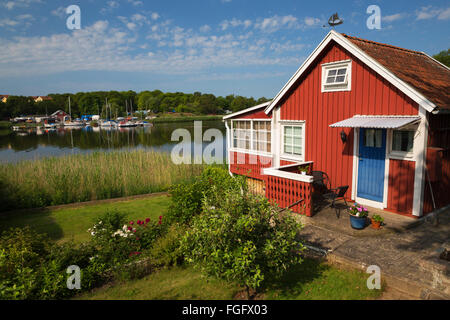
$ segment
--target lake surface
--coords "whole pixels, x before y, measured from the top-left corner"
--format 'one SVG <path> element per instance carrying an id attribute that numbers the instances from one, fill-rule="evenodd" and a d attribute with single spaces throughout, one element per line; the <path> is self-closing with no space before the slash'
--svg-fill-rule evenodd
<path id="1" fill-rule="evenodd" d="M 11 129 L 0 129 L 0 162 L 14 163 L 23 160 L 31 160 L 45 157 L 94 152 L 94 151 L 147 150 L 170 153 L 178 141 L 171 141 L 172 133 L 177 129 L 186 129 L 192 138 L 190 145 L 192 155 L 194 155 L 194 147 L 202 145 L 202 150 L 211 143 L 207 141 L 194 141 L 194 122 L 175 122 L 171 123 L 158 123 L 150 127 L 122 128 L 111 128 L 87 127 L 75 129 L 61 128 L 53 130 L 48 130 L 37 128 L 15 131 Z M 202 121 L 202 134 L 209 129 L 217 129 L 222 133 L 218 142 L 222 144 L 223 154 L 226 155 L 226 130 L 223 121 Z"/>

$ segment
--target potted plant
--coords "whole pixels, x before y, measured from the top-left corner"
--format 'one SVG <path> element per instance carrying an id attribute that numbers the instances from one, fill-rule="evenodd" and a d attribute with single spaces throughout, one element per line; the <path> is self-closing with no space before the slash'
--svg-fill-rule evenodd
<path id="1" fill-rule="evenodd" d="M 372 228 L 376 229 L 380 229 L 381 228 L 381 224 L 384 222 L 384 218 L 377 214 L 376 214 L 372 216 L 371 221 Z"/>
<path id="2" fill-rule="evenodd" d="M 350 220 L 352 228 L 357 229 L 364 229 L 366 225 L 368 214 L 368 209 L 356 203 L 351 207 L 349 208 L 349 212 Z"/>
<path id="3" fill-rule="evenodd" d="M 308 166 L 299 166 L 299 171 L 300 171 L 302 175 L 306 175 L 310 168 L 310 165 L 306 165 Z"/>

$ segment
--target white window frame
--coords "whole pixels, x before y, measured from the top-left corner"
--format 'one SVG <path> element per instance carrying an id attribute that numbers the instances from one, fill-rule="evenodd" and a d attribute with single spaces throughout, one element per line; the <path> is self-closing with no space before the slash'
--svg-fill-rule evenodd
<path id="1" fill-rule="evenodd" d="M 305 121 L 280 121 L 281 123 L 281 127 L 280 125 L 281 132 L 280 137 L 281 135 L 280 148 L 281 148 L 280 153 L 281 156 L 280 159 L 285 160 L 292 160 L 304 162 L 305 160 L 305 145 L 306 137 L 305 132 L 306 134 L 305 125 Z M 288 128 L 289 126 L 296 127 L 301 127 L 302 131 L 302 155 L 296 155 L 284 152 L 284 143 L 285 133 L 284 135 L 286 125 Z"/>
<path id="2" fill-rule="evenodd" d="M 388 142 L 389 158 L 403 160 L 415 160 L 415 149 L 417 144 L 416 142 L 416 138 L 418 134 L 418 124 L 414 124 L 401 128 L 388 130 Z M 408 152 L 395 150 L 392 149 L 393 145 L 394 133 L 394 131 L 414 131 L 413 145 L 412 150 Z"/>
<path id="3" fill-rule="evenodd" d="M 321 92 L 326 92 L 347 91 L 351 91 L 352 73 L 352 60 L 344 60 L 340 61 L 322 64 Z M 347 70 L 344 82 L 328 84 L 326 83 L 328 74 L 330 70 L 336 70 L 346 68 Z"/>
<path id="4" fill-rule="evenodd" d="M 230 151 L 250 154 L 254 154 L 267 156 L 271 156 L 273 148 L 272 139 L 269 140 L 268 143 L 271 143 L 271 152 L 269 152 L 259 151 L 254 148 L 255 139 L 254 134 L 254 122 L 257 121 L 261 121 L 270 122 L 271 126 L 271 136 L 273 135 L 272 120 L 273 119 L 232 119 L 231 122 L 230 135 L 231 139 L 230 144 Z M 250 123 L 250 149 L 245 149 L 234 147 L 234 124 L 235 122 L 239 122 L 242 121 L 249 121 Z"/>
<path id="5" fill-rule="evenodd" d="M 254 119 L 253 118 L 251 127 L 252 129 L 251 134 L 252 146 L 252 150 L 255 152 L 260 153 L 271 154 L 272 150 L 272 126 L 271 121 L 270 119 L 266 120 L 262 120 Z M 270 129 L 270 131 L 264 130 L 266 133 L 266 139 L 264 140 L 257 140 L 254 134 L 258 131 L 255 128 L 255 122 L 264 122 L 269 123 Z M 270 151 L 264 151 L 258 150 L 258 142 L 264 142 L 267 144 L 265 145 L 270 144 Z M 270 137 L 268 140 L 267 135 L 269 133 L 270 133 Z"/>

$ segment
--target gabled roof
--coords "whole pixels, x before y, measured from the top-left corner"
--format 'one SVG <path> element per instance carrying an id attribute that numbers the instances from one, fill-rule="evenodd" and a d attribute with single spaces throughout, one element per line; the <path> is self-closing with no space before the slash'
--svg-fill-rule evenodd
<path id="1" fill-rule="evenodd" d="M 332 29 L 318 46 L 304 62 L 300 68 L 296 72 L 275 97 L 265 110 L 268 115 L 277 105 L 283 97 L 332 40 L 337 43 L 376 72 L 418 104 L 430 112 L 434 111 L 438 107 L 446 109 L 450 109 L 450 105 L 445 103 L 436 105 L 437 99 L 433 93 L 431 97 L 426 96 L 432 91 L 421 90 L 413 84 L 408 82 L 406 76 L 400 76 L 401 72 L 396 70 L 399 66 L 393 68 L 395 72 L 390 69 L 389 59 L 385 59 L 385 65 L 366 52 L 366 48 L 371 45 L 363 46 L 357 38 L 342 35 Z M 440 65 L 439 74 L 450 73 L 449 69 L 422 53 L 422 60 L 426 57 L 430 60 L 426 62 L 433 66 L 426 69 L 433 73 L 436 69 L 436 65 Z M 408 80 L 415 77 L 419 81 L 425 82 L 431 78 L 431 75 L 426 77 L 426 79 L 421 79 L 422 73 L 414 74 L 407 72 L 410 75 Z M 396 53 L 401 52 L 400 48 L 395 47 Z M 394 50 L 392 46 L 385 45 L 390 50 Z M 410 50 L 402 49 L 406 52 L 411 52 Z M 439 92 L 444 95 L 448 94 L 448 86 L 446 94 Z M 427 85 L 428 89 L 432 85 Z M 445 101 L 448 99 L 440 98 Z"/>
<path id="2" fill-rule="evenodd" d="M 438 107 L 446 109 L 450 109 L 450 69 L 444 65 L 424 53 L 405 49 L 372 41 L 361 39 L 343 34 L 344 36 L 392 72 L 399 78 L 420 92 Z"/>
<path id="3" fill-rule="evenodd" d="M 264 103 L 245 109 L 239 111 L 228 115 L 223 117 L 223 120 L 226 120 L 243 114 L 267 107 L 271 102 L 272 101 L 269 101 Z"/>

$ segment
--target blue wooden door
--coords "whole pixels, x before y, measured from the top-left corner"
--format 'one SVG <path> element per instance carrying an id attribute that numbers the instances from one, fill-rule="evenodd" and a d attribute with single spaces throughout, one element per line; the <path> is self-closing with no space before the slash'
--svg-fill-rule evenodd
<path id="1" fill-rule="evenodd" d="M 385 167 L 386 145 L 386 129 L 376 129 L 360 128 L 359 151 L 358 181 L 357 194 L 358 197 L 383 203 Z"/>

